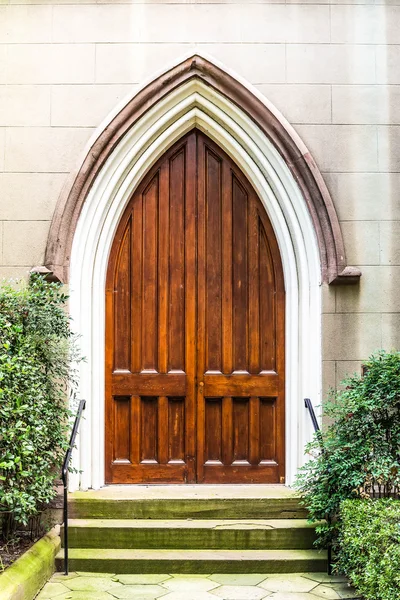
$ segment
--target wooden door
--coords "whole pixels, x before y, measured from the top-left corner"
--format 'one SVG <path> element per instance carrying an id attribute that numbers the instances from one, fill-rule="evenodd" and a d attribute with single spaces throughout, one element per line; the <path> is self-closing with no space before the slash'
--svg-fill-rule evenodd
<path id="1" fill-rule="evenodd" d="M 260 483 L 284 482 L 284 284 L 279 251 L 273 230 L 263 207 L 248 181 L 225 153 L 203 134 L 194 130 L 165 154 L 150 171 L 132 197 L 117 230 L 109 260 L 106 290 L 106 483 L 181 483 L 185 482 Z"/>

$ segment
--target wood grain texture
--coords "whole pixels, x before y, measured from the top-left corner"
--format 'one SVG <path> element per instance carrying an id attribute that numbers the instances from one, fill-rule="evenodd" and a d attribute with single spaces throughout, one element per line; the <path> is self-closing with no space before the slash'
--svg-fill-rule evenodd
<path id="1" fill-rule="evenodd" d="M 285 472 L 284 461 L 284 321 L 285 299 L 282 266 L 278 246 L 271 224 L 259 199 L 249 183 L 235 164 L 217 145 L 202 134 L 198 134 L 197 142 L 198 196 L 198 290 L 197 393 L 197 481 L 208 483 L 268 483 L 281 482 Z"/>
<path id="2" fill-rule="evenodd" d="M 203 134 L 194 130 L 171 148 L 152 168 L 133 195 L 117 230 L 109 261 L 106 295 L 106 477 L 107 483 L 167 482 L 276 483 L 284 476 L 284 291 L 282 267 L 275 235 L 261 202 L 239 169 L 220 148 Z"/>

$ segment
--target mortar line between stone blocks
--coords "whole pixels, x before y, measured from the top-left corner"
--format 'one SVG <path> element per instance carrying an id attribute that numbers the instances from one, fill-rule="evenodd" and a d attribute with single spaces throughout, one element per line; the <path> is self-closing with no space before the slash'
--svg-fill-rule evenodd
<path id="1" fill-rule="evenodd" d="M 215 42 L 211 41 L 200 41 L 194 42 L 185 40 L 183 41 L 177 41 L 173 39 L 158 41 L 153 40 L 137 41 L 133 41 L 126 39 L 121 41 L 93 40 L 88 41 L 84 40 L 58 41 L 50 42 L 8 41 L 0 42 L 0 45 L 19 46 L 55 46 L 60 45 L 69 46 L 80 45 L 84 46 L 97 44 L 113 46 L 114 45 L 129 45 L 133 46 L 154 45 L 161 46 L 174 44 L 184 46 L 190 46 L 194 43 L 201 45 L 241 45 L 277 45 L 287 43 L 283 40 L 278 40 L 274 41 L 262 40 L 247 41 L 237 40 L 230 40 Z M 359 46 L 371 47 L 376 48 L 377 46 L 398 47 L 400 43 L 390 42 L 385 43 L 351 42 L 336 42 L 332 43 L 328 41 L 291 41 L 287 44 L 299 46 L 346 46 L 350 49 Z M 365 85 L 362 83 L 357 84 L 346 83 L 342 85 Z M 383 83 L 382 85 L 397 85 Z"/>

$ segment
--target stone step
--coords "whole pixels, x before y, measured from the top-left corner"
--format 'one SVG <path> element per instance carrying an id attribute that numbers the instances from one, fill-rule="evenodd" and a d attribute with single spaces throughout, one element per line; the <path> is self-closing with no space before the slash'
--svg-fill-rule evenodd
<path id="1" fill-rule="evenodd" d="M 69 524 L 69 548 L 85 548 L 170 549 L 261 549 L 312 549 L 315 538 L 315 526 L 302 519 L 252 520 L 231 520 L 227 519 L 219 520 L 165 520 L 139 519 L 135 520 L 97 519 L 70 519 Z"/>
<path id="2" fill-rule="evenodd" d="M 250 486 L 228 485 L 220 486 L 179 485 L 175 486 L 112 486 L 93 491 L 77 492 L 69 495 L 70 518 L 93 519 L 203 519 L 303 519 L 307 517 L 306 510 L 301 506 L 299 497 L 291 490 L 283 486 L 254 485 Z"/>
<path id="3" fill-rule="evenodd" d="M 93 549 L 71 548 L 69 552 L 69 567 L 70 571 L 96 572 L 121 574 L 174 573 L 288 573 L 321 572 L 326 571 L 327 565 L 327 556 L 325 551 L 309 550 L 196 550 L 178 549 L 174 550 L 146 549 L 139 550 L 125 549 Z M 64 551 L 60 550 L 56 558 L 56 567 L 60 572 L 63 568 Z"/>

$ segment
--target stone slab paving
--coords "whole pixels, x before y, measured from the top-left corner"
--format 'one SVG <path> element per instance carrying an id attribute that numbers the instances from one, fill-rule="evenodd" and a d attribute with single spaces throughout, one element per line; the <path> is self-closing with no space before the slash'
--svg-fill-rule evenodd
<path id="1" fill-rule="evenodd" d="M 137 574 L 127 575 L 77 572 L 66 576 L 57 572 L 45 586 L 38 596 L 36 600 L 124 600 L 156 600 L 160 598 L 168 600 L 262 600 L 266 597 L 270 600 L 332 600 L 341 599 L 354 600 L 360 598 L 343 577 L 332 576 L 322 573 L 310 573 L 269 575 L 263 574 L 213 574 L 205 575 L 153 574 L 141 575 Z"/>

